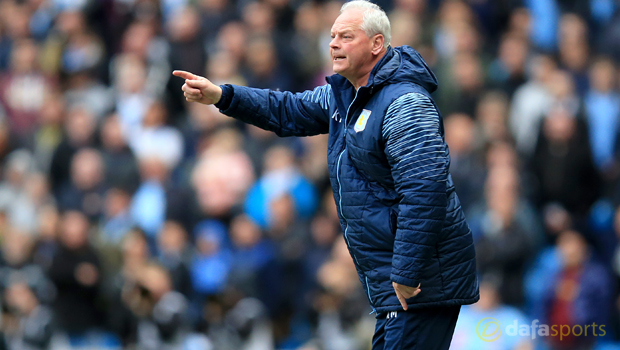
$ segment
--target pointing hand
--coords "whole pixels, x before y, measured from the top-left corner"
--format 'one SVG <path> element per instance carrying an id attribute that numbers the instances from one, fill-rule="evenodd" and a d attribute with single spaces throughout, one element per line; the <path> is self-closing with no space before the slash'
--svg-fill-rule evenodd
<path id="1" fill-rule="evenodd" d="M 174 70 L 173 75 L 185 79 L 185 83 L 182 88 L 185 97 L 188 102 L 198 102 L 204 104 L 215 104 L 221 99 L 222 93 L 222 89 L 218 86 L 214 84 L 206 78 L 198 76 L 186 71 Z"/>

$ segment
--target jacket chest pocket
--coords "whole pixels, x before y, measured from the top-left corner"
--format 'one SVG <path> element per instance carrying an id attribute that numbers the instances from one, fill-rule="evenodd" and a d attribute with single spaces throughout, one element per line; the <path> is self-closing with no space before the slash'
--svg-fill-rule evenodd
<path id="1" fill-rule="evenodd" d="M 363 148 L 357 145 L 356 146 L 357 140 L 353 139 L 354 140 L 347 140 L 347 147 L 350 159 L 353 164 L 361 174 L 371 181 L 377 182 L 385 186 L 389 186 L 389 184 L 393 182 L 392 178 L 390 168 L 386 158 L 382 150 Z"/>

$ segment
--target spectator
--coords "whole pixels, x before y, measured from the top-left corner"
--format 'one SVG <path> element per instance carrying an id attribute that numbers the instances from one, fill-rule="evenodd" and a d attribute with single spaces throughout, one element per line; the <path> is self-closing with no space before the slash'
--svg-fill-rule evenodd
<path id="1" fill-rule="evenodd" d="M 601 173 L 605 174 L 608 180 L 613 175 L 614 167 L 614 150 L 616 143 L 618 124 L 618 119 L 620 116 L 620 96 L 617 92 L 616 80 L 617 70 L 612 60 L 601 58 L 593 63 L 590 72 L 590 88 L 586 95 L 584 100 L 586 121 L 588 125 L 589 137 L 593 160 L 597 168 Z"/>
<path id="2" fill-rule="evenodd" d="M 17 326 L 14 330 L 10 328 L 11 322 L 3 322 L 3 332 L 8 339 L 8 343 L 11 349 L 34 349 L 41 350 L 48 349 L 51 342 L 53 331 L 53 319 L 52 312 L 47 306 L 42 305 L 34 290 L 27 284 L 23 281 L 15 281 L 6 289 L 4 295 L 7 305 L 10 310 L 14 310 L 15 324 Z"/>
<path id="3" fill-rule="evenodd" d="M 52 158 L 49 172 L 50 178 L 50 184 L 56 199 L 59 199 L 62 187 L 67 185 L 71 180 L 71 164 L 73 157 L 79 149 L 94 146 L 94 134 L 96 126 L 94 116 L 85 109 L 79 107 L 75 107 L 69 111 L 65 121 L 65 134 L 62 141 L 55 150 Z"/>
<path id="4" fill-rule="evenodd" d="M 476 239 L 476 246 L 479 253 L 477 257 L 477 263 L 482 273 L 494 276 L 499 282 L 497 287 L 505 303 L 512 306 L 519 307 L 523 305 L 523 276 L 530 253 L 540 238 L 528 230 L 528 225 L 534 220 L 528 214 L 526 205 L 519 196 L 517 175 L 514 169 L 497 167 L 489 171 L 485 188 L 485 195 L 487 210 L 481 217 L 472 216 L 472 230 Z"/>
<path id="5" fill-rule="evenodd" d="M 231 266 L 231 252 L 228 246 L 226 227 L 220 222 L 211 220 L 202 222 L 197 225 L 195 234 L 196 240 L 197 253 L 191 264 L 191 268 L 193 287 L 194 291 L 198 294 L 201 301 L 204 297 L 217 294 L 225 289 Z"/>
<path id="6" fill-rule="evenodd" d="M 78 210 L 86 214 L 91 221 L 95 220 L 102 214 L 105 190 L 104 176 L 105 172 L 103 161 L 98 150 L 92 149 L 82 149 L 73 156 L 71 163 L 71 182 L 62 187 L 59 193 L 59 205 L 61 210 Z"/>
<path id="7" fill-rule="evenodd" d="M 526 61 L 529 51 L 528 43 L 526 39 L 516 34 L 508 34 L 501 39 L 499 49 L 498 60 L 492 63 L 489 73 L 489 78 L 504 92 L 510 96 L 526 81 L 525 76 L 525 69 Z"/>
<path id="8" fill-rule="evenodd" d="M 102 267 L 96 252 L 88 241 L 88 236 L 90 227 L 87 217 L 79 211 L 68 211 L 63 214 L 59 237 L 60 245 L 55 255 L 49 272 L 51 280 L 55 284 L 57 292 L 53 305 L 55 315 L 59 329 L 69 334 L 70 344 L 74 346 L 88 342 L 94 332 L 102 326 L 102 311 L 99 307 L 99 290 L 102 280 Z"/>
<path id="9" fill-rule="evenodd" d="M 127 233 L 132 229 L 134 224 L 130 213 L 131 195 L 125 189 L 113 187 L 106 191 L 104 202 L 103 216 L 101 220 L 101 239 L 106 243 L 115 245 L 119 245 Z"/>
<path id="10" fill-rule="evenodd" d="M 241 135 L 233 129 L 223 129 L 212 136 L 210 145 L 198 158 L 192 174 L 192 186 L 196 192 L 197 201 L 202 213 L 217 218 L 226 218 L 234 207 L 240 205 L 248 189 L 254 181 L 254 173 L 250 161 L 246 153 L 241 150 Z"/>
<path id="11" fill-rule="evenodd" d="M 188 240 L 187 233 L 181 224 L 174 221 L 167 221 L 164 225 L 158 237 L 158 243 L 159 261 L 162 266 L 167 269 L 171 277 L 173 290 L 181 293 L 188 298 L 191 294 L 192 283 L 188 266 L 189 260 L 187 257 L 190 252 L 188 248 Z"/>
<path id="12" fill-rule="evenodd" d="M 480 285 L 480 291 L 481 297 L 479 302 L 473 305 L 464 307 L 461 312 L 455 329 L 455 333 L 450 350 L 464 350 L 469 349 L 484 350 L 488 349 L 507 350 L 531 350 L 535 348 L 530 336 L 525 336 L 518 334 L 506 334 L 506 327 L 514 324 L 521 325 L 528 325 L 530 324 L 525 315 L 516 308 L 506 305 L 502 302 L 497 284 L 492 277 L 486 276 Z M 497 321 L 499 323 L 489 325 L 490 328 L 485 332 L 481 330 L 487 317 Z M 480 334 L 493 334 L 496 330 L 502 333 L 495 341 L 488 341 L 493 338 L 480 337 Z M 502 328 L 499 329 L 493 328 L 494 326 Z"/>
<path id="13" fill-rule="evenodd" d="M 510 114 L 510 127 L 518 149 L 521 154 L 529 158 L 533 152 L 535 146 L 539 128 L 542 119 L 546 114 L 553 103 L 553 99 L 549 87 L 553 72 L 555 71 L 556 63 L 550 56 L 542 55 L 538 55 L 531 60 L 531 76 L 530 80 L 516 90 L 514 94 Z"/>
<path id="14" fill-rule="evenodd" d="M 106 183 L 110 186 L 123 188 L 129 191 L 134 191 L 138 186 L 140 181 L 140 177 L 137 160 L 134 154 L 128 146 L 122 134 L 122 127 L 117 113 L 107 117 L 103 122 L 101 130 L 101 140 L 103 148 L 101 155 L 104 163 Z"/>
<path id="15" fill-rule="evenodd" d="M 169 347 L 180 347 L 184 341 L 183 335 L 187 332 L 185 321 L 185 314 L 187 310 L 187 301 L 181 293 L 173 291 L 171 276 L 165 268 L 154 264 L 147 264 L 141 271 L 133 288 L 129 289 L 125 297 L 125 301 L 138 321 L 136 332 L 136 345 L 142 349 L 159 349 Z"/>
<path id="16" fill-rule="evenodd" d="M 555 275 L 552 283 L 548 283 L 546 317 L 545 321 L 549 324 L 585 325 L 594 323 L 601 324 L 606 324 L 609 316 L 610 290 L 610 281 L 607 270 L 597 262 L 582 235 L 574 231 L 565 231 L 558 238 L 558 248 L 560 256 L 561 266 L 559 273 Z M 580 337 L 570 336 L 562 340 L 557 337 L 549 337 L 549 344 L 552 349 L 559 349 L 587 347 L 594 343 L 595 337 Z"/>
<path id="17" fill-rule="evenodd" d="M 167 119 L 167 111 L 163 103 L 154 101 L 147 109 L 142 122 L 142 127 L 136 131 L 129 142 L 130 147 L 139 159 L 158 158 L 171 172 L 179 164 L 182 158 L 184 147 L 182 135 L 177 129 L 166 125 Z"/>
<path id="18" fill-rule="evenodd" d="M 572 213 L 583 217 L 594 202 L 599 192 L 598 174 L 594 165 L 590 152 L 586 126 L 582 119 L 575 118 L 568 110 L 561 108 L 554 108 L 544 121 L 533 160 L 533 171 L 538 181 L 538 204 L 542 205 L 552 202 L 558 202 Z"/>
<path id="19" fill-rule="evenodd" d="M 54 83 L 44 76 L 37 65 L 37 52 L 38 48 L 32 40 L 24 38 L 13 43 L 10 71 L 3 74 L 0 80 L 0 101 L 6 111 L 10 130 L 24 145 L 28 140 L 28 136 L 35 130 L 38 114 L 41 109 L 46 93 L 52 89 Z M 23 11 L 20 7 L 16 14 L 23 15 Z"/>
<path id="20" fill-rule="evenodd" d="M 445 119 L 446 139 L 451 152 L 451 172 L 454 183 L 459 192 L 459 197 L 461 204 L 466 212 L 479 200 L 480 196 L 479 190 L 483 187 L 484 169 L 482 165 L 482 158 L 476 151 L 477 146 L 475 140 L 477 132 L 475 123 L 470 117 L 464 114 L 452 114 Z"/>
<path id="21" fill-rule="evenodd" d="M 312 215 L 316 208 L 317 200 L 315 190 L 311 184 L 302 176 L 294 163 L 293 153 L 285 147 L 279 147 L 277 146 L 270 149 L 265 156 L 265 170 L 262 176 L 253 188 L 250 189 L 245 205 L 246 211 L 251 218 L 264 228 L 268 227 L 270 222 L 275 216 L 271 211 L 271 204 L 274 199 L 284 194 L 289 194 L 291 197 L 296 210 L 300 218 L 307 218 Z"/>

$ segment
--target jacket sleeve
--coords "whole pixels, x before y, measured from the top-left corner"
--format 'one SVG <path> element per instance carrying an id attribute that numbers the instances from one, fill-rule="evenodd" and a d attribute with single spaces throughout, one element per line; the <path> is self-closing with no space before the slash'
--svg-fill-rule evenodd
<path id="1" fill-rule="evenodd" d="M 232 85 L 232 99 L 227 107 L 219 111 L 225 114 L 239 120 L 259 127 L 263 129 L 275 132 L 278 136 L 308 136 L 329 133 L 329 105 L 332 95 L 331 86 L 327 84 L 302 93 L 294 93 L 252 88 Z"/>
<path id="2" fill-rule="evenodd" d="M 416 288 L 420 282 L 423 270 L 435 252 L 435 245 L 445 220 L 447 203 L 446 185 L 448 173 L 449 159 L 447 148 L 440 130 L 440 119 L 435 106 L 429 98 L 419 93 L 409 93 L 400 97 L 391 104 L 385 116 L 382 131 L 385 144 L 385 151 L 400 200 L 393 254 L 391 281 Z"/>

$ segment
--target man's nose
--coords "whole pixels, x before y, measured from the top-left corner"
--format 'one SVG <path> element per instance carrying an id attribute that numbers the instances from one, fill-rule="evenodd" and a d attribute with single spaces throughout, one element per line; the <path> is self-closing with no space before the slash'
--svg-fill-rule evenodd
<path id="1" fill-rule="evenodd" d="M 337 48 L 339 47 L 339 43 L 337 37 L 336 37 L 332 38 L 332 39 L 329 44 L 330 48 L 335 49 L 333 48 Z"/>

